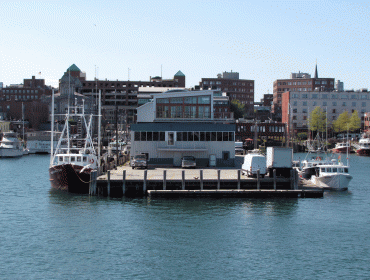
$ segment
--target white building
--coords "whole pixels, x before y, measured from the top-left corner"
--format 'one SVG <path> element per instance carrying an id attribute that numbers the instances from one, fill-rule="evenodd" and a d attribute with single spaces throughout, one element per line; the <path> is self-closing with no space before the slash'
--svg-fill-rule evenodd
<path id="1" fill-rule="evenodd" d="M 330 124 L 337 119 L 340 114 L 346 111 L 350 114 L 357 110 L 360 118 L 365 114 L 363 113 L 370 111 L 370 93 L 365 89 L 358 91 L 347 91 L 341 92 L 335 91 L 329 92 L 325 91 L 297 92 L 288 91 L 283 93 L 282 100 L 282 122 L 292 124 L 292 128 L 307 128 L 309 115 L 317 106 L 321 107 L 324 112 L 327 112 L 327 116 L 328 124 Z"/>
<path id="2" fill-rule="evenodd" d="M 207 166 L 212 155 L 216 156 L 216 166 L 234 166 L 235 154 L 235 128 L 234 119 L 215 118 L 214 108 L 214 91 L 210 90 L 198 91 L 175 90 L 153 95 L 153 100 L 137 108 L 137 124 L 131 125 L 131 157 L 141 153 L 147 155 L 149 165 L 157 165 L 180 166 L 182 156 L 193 156 L 196 158 L 197 166 Z"/>

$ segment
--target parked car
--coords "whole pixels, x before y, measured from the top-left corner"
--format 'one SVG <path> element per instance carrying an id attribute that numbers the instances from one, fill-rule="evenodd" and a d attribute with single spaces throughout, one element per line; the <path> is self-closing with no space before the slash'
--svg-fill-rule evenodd
<path id="1" fill-rule="evenodd" d="M 130 164 L 133 170 L 136 167 L 141 167 L 146 168 L 148 167 L 146 155 L 142 154 L 140 154 L 131 158 Z"/>
<path id="2" fill-rule="evenodd" d="M 191 156 L 184 156 L 181 160 L 182 163 L 181 164 L 182 168 L 196 168 L 196 162 L 195 157 Z"/>

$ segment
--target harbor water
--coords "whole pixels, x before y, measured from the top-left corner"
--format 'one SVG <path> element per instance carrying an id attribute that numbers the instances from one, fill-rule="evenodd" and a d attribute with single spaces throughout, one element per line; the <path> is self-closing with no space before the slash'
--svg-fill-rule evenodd
<path id="1" fill-rule="evenodd" d="M 274 199 L 170 199 L 130 198 L 114 199 L 62 193 L 51 190 L 48 174 L 49 155 L 31 155 L 16 159 L 0 159 L 0 279 L 370 279 L 370 157 L 350 156 L 352 181 L 347 192 L 325 192 L 324 198 Z M 295 158 L 304 159 L 305 154 L 294 154 Z"/>

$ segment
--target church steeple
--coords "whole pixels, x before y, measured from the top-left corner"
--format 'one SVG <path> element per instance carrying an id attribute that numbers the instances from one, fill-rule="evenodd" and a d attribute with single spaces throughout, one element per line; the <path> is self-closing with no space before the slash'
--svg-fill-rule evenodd
<path id="1" fill-rule="evenodd" d="M 317 79 L 318 78 L 318 74 L 317 65 L 317 61 L 316 63 L 315 71 L 314 78 Z"/>

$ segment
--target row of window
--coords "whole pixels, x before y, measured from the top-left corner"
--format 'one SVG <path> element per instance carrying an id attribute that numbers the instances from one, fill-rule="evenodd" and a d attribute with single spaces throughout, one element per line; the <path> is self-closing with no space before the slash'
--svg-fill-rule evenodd
<path id="1" fill-rule="evenodd" d="M 351 104 L 352 107 L 355 107 L 360 104 L 356 102 L 346 102 L 348 101 L 339 102 L 333 101 L 331 104 L 331 106 L 348 106 Z M 314 101 L 313 103 L 312 101 L 312 106 L 330 106 L 330 102 L 325 101 L 321 102 L 323 103 Z M 367 102 L 361 102 L 361 107 L 365 107 L 367 106 Z M 307 101 L 303 101 L 302 104 L 302 106 L 308 106 L 308 102 Z M 298 102 L 297 101 L 293 101 L 292 104 L 294 106 L 298 106 Z M 341 105 L 338 105 L 339 104 Z"/>
<path id="2" fill-rule="evenodd" d="M 211 115 L 210 110 L 211 110 L 210 106 L 157 106 L 156 113 L 156 117 L 159 118 L 211 118 Z"/>
<path id="3" fill-rule="evenodd" d="M 281 132 L 282 134 L 285 130 L 286 129 L 282 126 L 268 126 L 268 132 L 275 133 Z M 238 132 L 248 132 L 248 129 L 250 132 L 254 132 L 255 130 L 255 126 L 238 126 L 237 129 Z M 266 127 L 264 126 L 257 126 L 257 132 L 266 132 Z"/>
<path id="4" fill-rule="evenodd" d="M 157 104 L 168 104 L 166 103 L 175 104 L 210 104 L 211 102 L 211 97 L 209 96 L 188 96 L 186 97 L 181 97 L 161 98 L 157 98 L 156 100 Z"/>
<path id="5" fill-rule="evenodd" d="M 4 93 L 38 93 L 38 90 L 3 90 Z"/>
<path id="6" fill-rule="evenodd" d="M 29 100 L 38 99 L 38 96 L 36 95 L 37 96 L 31 95 L 32 96 L 28 95 L 27 96 L 25 95 L 15 95 L 15 99 L 22 100 Z M 9 100 L 10 98 L 10 96 L 8 95 L 6 95 L 6 99 Z"/>
<path id="7" fill-rule="evenodd" d="M 368 99 L 369 94 L 350 94 L 352 95 L 346 94 L 336 94 L 338 93 L 329 94 L 325 93 L 325 94 L 312 93 L 312 94 L 303 93 L 301 96 L 302 99 L 348 99 Z M 291 98 L 294 99 L 299 99 L 300 97 L 300 94 L 296 93 L 292 93 Z"/>
<path id="8" fill-rule="evenodd" d="M 234 141 L 235 137 L 234 136 L 235 132 L 168 132 L 169 138 L 176 138 L 176 141 Z M 135 132 L 134 137 L 135 141 L 165 141 L 165 132 Z"/>
<path id="9" fill-rule="evenodd" d="M 278 86 L 285 85 L 312 85 L 312 81 L 294 81 L 290 82 L 278 82 Z M 327 85 L 328 83 L 328 81 L 324 80 L 316 80 L 315 83 L 315 85 Z M 330 85 L 334 85 L 334 82 L 332 81 L 330 81 Z"/>

